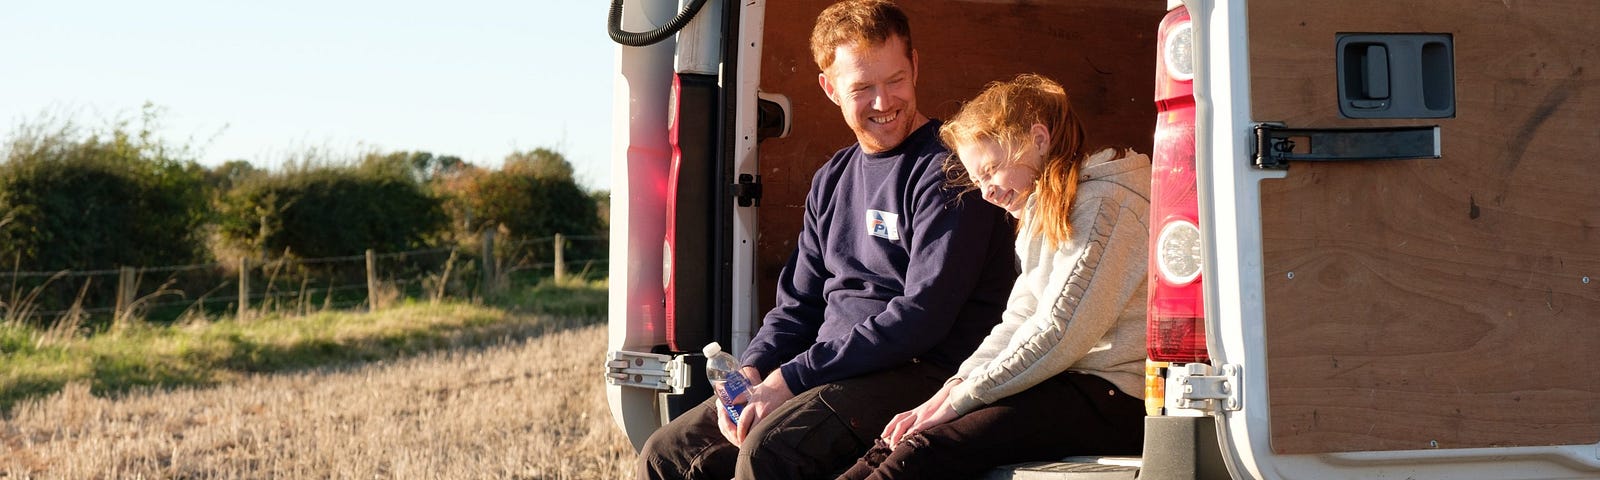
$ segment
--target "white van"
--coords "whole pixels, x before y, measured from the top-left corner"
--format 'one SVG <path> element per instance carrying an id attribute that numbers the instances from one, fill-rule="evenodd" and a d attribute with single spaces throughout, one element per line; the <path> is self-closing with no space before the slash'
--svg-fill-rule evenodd
<path id="1" fill-rule="evenodd" d="M 919 104 L 929 116 L 947 117 L 989 81 L 1033 71 L 1058 79 L 1070 92 L 1092 139 L 1153 154 L 1147 446 L 1141 458 L 1080 460 L 1000 468 L 988 478 L 1310 478 L 1479 479 L 1600 478 L 1600 377 L 1587 363 L 1600 353 L 1600 125 L 1600 1 L 1579 0 L 903 0 L 920 56 Z M 613 0 L 612 36 L 637 46 L 619 46 L 615 76 L 610 326 L 607 379 L 613 416 L 637 447 L 664 420 L 707 397 L 700 346 L 716 340 L 740 354 L 771 303 L 777 271 L 794 247 L 806 187 L 815 168 L 854 138 L 818 87 L 807 44 L 812 21 L 829 0 Z"/>

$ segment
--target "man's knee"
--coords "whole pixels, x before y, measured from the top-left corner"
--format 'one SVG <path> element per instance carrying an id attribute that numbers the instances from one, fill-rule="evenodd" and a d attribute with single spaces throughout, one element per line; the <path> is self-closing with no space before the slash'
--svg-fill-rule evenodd
<path id="1" fill-rule="evenodd" d="M 683 478 L 682 466 L 675 457 L 684 453 L 679 449 L 667 446 L 681 444 L 681 442 L 665 438 L 673 435 L 669 432 L 663 429 L 655 431 L 644 443 L 638 455 L 636 466 L 636 478 L 640 480 L 655 480 L 675 478 Z"/>
<path id="2" fill-rule="evenodd" d="M 785 454 L 788 449 L 780 448 L 773 448 L 777 445 L 772 442 L 751 442 L 747 441 L 739 451 L 735 478 L 741 479 L 757 479 L 794 478 L 798 466 L 794 460 Z"/>
<path id="3" fill-rule="evenodd" d="M 670 442 L 662 437 L 668 436 L 664 431 L 659 429 L 648 437 L 646 441 L 641 448 L 638 457 L 641 463 L 658 463 L 668 449 L 663 446 Z"/>
<path id="4" fill-rule="evenodd" d="M 705 409 L 715 408 L 704 405 L 693 409 L 654 432 L 641 447 L 637 462 L 637 477 L 641 479 L 714 478 L 726 478 L 732 475 L 735 448 L 725 440 L 716 426 L 714 419 Z"/>

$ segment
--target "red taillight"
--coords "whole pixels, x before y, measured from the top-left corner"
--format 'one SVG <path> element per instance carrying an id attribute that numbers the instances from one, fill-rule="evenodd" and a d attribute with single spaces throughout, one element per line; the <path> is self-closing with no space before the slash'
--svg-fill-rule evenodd
<path id="1" fill-rule="evenodd" d="M 716 75 L 680 73 L 674 76 L 669 116 L 669 143 L 671 147 L 671 166 L 668 180 L 665 231 L 663 250 L 663 282 L 667 346 L 673 351 L 694 351 L 713 340 L 714 319 L 713 314 L 713 254 L 718 178 L 717 161 L 719 87 Z"/>
<path id="2" fill-rule="evenodd" d="M 677 234 L 677 217 L 679 179 L 682 160 L 682 149 L 680 145 L 680 117 L 683 99 L 681 75 L 674 74 L 668 113 L 668 138 L 671 149 L 669 178 L 667 182 L 665 235 L 663 249 L 663 265 L 664 315 L 669 345 L 675 350 L 682 350 L 676 347 L 677 305 L 674 277 L 674 257 Z"/>
<path id="3" fill-rule="evenodd" d="M 1149 258 L 1147 351 L 1152 360 L 1174 362 L 1202 362 L 1207 360 L 1201 270 L 1203 260 L 1199 225 L 1195 164 L 1195 117 L 1193 91 L 1194 57 L 1190 18 L 1185 7 L 1179 6 L 1162 20 L 1158 36 L 1155 97 L 1158 112 L 1152 157 L 1151 216 L 1155 221 L 1151 224 Z"/>

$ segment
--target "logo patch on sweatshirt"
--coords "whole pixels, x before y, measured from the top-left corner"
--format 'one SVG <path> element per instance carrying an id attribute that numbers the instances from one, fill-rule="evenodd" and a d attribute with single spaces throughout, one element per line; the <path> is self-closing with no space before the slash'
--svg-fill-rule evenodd
<path id="1" fill-rule="evenodd" d="M 868 209 L 866 212 L 866 224 L 869 235 L 890 240 L 899 240 L 900 236 L 898 230 L 898 214 L 894 213 Z"/>

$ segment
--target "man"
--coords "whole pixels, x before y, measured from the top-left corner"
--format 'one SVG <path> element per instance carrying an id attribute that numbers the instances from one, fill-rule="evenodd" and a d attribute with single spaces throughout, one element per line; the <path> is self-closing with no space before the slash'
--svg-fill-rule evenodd
<path id="1" fill-rule="evenodd" d="M 819 15 L 810 41 L 823 91 L 837 105 L 859 143 L 839 151 L 814 175 L 796 252 L 781 272 L 775 306 L 743 355 L 742 371 L 753 383 L 739 423 L 733 426 L 716 400 L 709 400 L 658 430 L 644 445 L 639 462 L 639 478 L 735 478 L 743 479 L 830 478 L 847 467 L 871 445 L 891 417 L 914 406 L 935 392 L 998 321 L 1016 274 L 1012 228 L 1003 211 L 979 199 L 948 188 L 943 166 L 948 154 L 937 138 L 938 123 L 916 110 L 917 59 L 905 13 L 888 0 L 849 0 L 829 7 Z"/>

